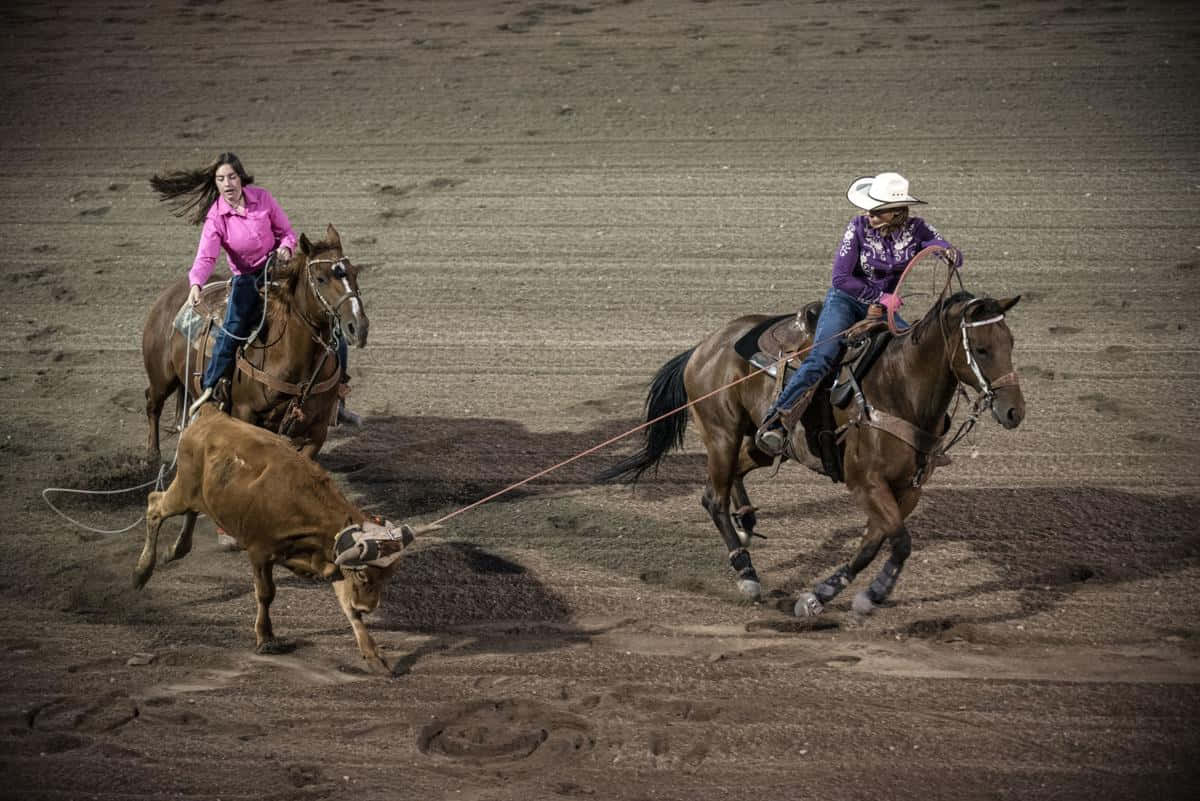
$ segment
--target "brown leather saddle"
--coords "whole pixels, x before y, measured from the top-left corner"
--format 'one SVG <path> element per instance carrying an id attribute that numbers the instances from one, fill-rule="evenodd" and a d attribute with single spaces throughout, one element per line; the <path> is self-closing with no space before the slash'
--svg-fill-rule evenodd
<path id="1" fill-rule="evenodd" d="M 230 285 L 229 280 L 212 282 L 202 287 L 198 302 L 194 306 L 185 299 L 173 321 L 173 327 L 184 336 L 191 345 L 196 354 L 192 380 L 198 382 L 203 372 L 205 364 L 211 356 L 216 328 L 224 321 Z M 258 334 L 258 341 L 265 341 L 266 329 L 265 324 Z M 239 369 L 246 372 L 239 363 Z M 200 386 L 196 383 L 195 392 Z"/>
<path id="2" fill-rule="evenodd" d="M 776 377 L 778 364 L 785 356 L 789 356 L 788 367 L 798 366 L 806 352 L 805 348 L 810 344 L 823 304 L 818 300 L 806 305 L 797 313 L 770 318 L 757 325 L 735 343 L 735 351 L 755 367 L 763 368 L 768 375 Z"/>
<path id="3" fill-rule="evenodd" d="M 220 323 L 224 318 L 229 287 L 226 281 L 207 284 L 201 290 L 199 302 L 194 306 L 185 300 L 175 316 L 173 323 L 174 328 L 190 341 L 196 342 L 211 325 Z"/>
<path id="4" fill-rule="evenodd" d="M 885 329 L 881 332 L 860 336 L 842 344 L 836 367 L 814 390 L 814 397 L 797 420 L 785 421 L 789 427 L 798 423 L 803 427 L 808 450 L 822 462 L 822 472 L 836 482 L 843 481 L 843 449 L 838 437 L 838 427 L 832 407 L 845 408 L 857 396 L 862 397 L 859 383 L 875 363 L 893 336 Z M 796 314 L 771 318 L 755 327 L 735 343 L 735 350 L 750 363 L 776 379 L 777 390 L 803 359 L 812 342 L 822 307 L 820 300 L 804 305 Z M 778 367 L 784 363 L 785 376 L 778 377 Z"/>

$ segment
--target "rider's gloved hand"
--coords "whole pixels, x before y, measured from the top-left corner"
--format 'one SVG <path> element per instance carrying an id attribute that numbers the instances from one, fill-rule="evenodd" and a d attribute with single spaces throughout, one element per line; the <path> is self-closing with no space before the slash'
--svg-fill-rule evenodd
<path id="1" fill-rule="evenodd" d="M 280 246 L 276 252 L 278 261 L 285 263 L 291 260 L 292 252 L 287 246 Z"/>
<path id="2" fill-rule="evenodd" d="M 942 251 L 941 255 L 948 265 L 954 268 L 960 268 L 963 262 L 963 257 L 960 251 L 956 248 L 952 246 Z"/>
<path id="3" fill-rule="evenodd" d="M 198 304 L 201 292 L 201 287 L 198 285 L 191 285 L 189 293 L 189 298 L 188 298 L 190 305 L 194 306 Z"/>
<path id="4" fill-rule="evenodd" d="M 899 295 L 891 293 L 883 293 L 879 299 L 879 304 L 892 313 L 896 313 L 903 304 L 903 302 Z"/>
<path id="5" fill-rule="evenodd" d="M 884 307 L 876 302 L 868 306 L 866 318 L 868 320 L 878 320 L 884 315 Z"/>

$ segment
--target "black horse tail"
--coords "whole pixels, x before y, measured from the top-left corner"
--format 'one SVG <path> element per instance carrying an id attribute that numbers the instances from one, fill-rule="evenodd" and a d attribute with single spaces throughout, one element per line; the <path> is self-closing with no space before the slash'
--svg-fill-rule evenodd
<path id="1" fill-rule="evenodd" d="M 688 418 L 688 411 L 684 407 L 688 401 L 683 379 L 684 369 L 695 348 L 691 348 L 670 359 L 657 373 L 650 386 L 645 403 L 645 421 L 655 421 L 645 429 L 645 445 L 631 456 L 597 475 L 595 481 L 604 482 L 618 480 L 628 483 L 636 483 L 644 472 L 651 468 L 656 468 L 668 451 L 682 446 Z M 679 408 L 677 413 L 662 417 Z"/>

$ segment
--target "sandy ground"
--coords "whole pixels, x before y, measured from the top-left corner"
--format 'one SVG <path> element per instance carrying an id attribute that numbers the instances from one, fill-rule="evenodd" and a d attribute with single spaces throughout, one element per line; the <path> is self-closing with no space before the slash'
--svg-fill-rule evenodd
<path id="1" fill-rule="evenodd" d="M 2 95 L 0 368 L 3 567 L 0 571 L 0 796 L 17 799 L 543 799 L 1185 798 L 1197 790 L 1200 675 L 1197 286 L 1200 261 L 1200 19 L 1188 3 L 958 2 L 496 2 L 99 2 L 20 3 L 0 13 Z M 429 522 L 635 426 L 650 377 L 671 356 L 742 313 L 791 311 L 824 291 L 852 177 L 892 168 L 909 175 L 931 221 L 966 252 L 969 290 L 1024 298 L 1010 316 L 1029 417 L 1015 432 L 985 424 L 937 476 L 911 521 L 916 550 L 889 606 L 860 620 L 843 594 L 815 627 L 779 611 L 774 603 L 810 586 L 852 554 L 864 519 L 842 488 L 795 467 L 749 480 L 766 539 L 754 547 L 768 598 L 758 606 L 738 598 L 719 538 L 699 503 L 704 458 L 696 436 L 638 489 L 596 485 L 590 477 L 634 448 L 629 438 L 464 514 L 410 553 L 370 626 L 398 668 L 394 679 L 366 674 L 329 588 L 279 573 L 275 629 L 297 645 L 282 657 L 254 654 L 251 573 L 243 555 L 220 551 L 205 520 L 192 556 L 161 568 L 143 592 L 130 588 L 147 489 L 111 496 L 53 495 L 62 510 L 104 535 L 58 518 L 40 497 L 48 486 L 111 491 L 147 482 L 140 329 L 155 294 L 189 266 L 198 233 L 154 200 L 146 178 L 164 168 L 198 165 L 231 148 L 310 236 L 335 223 L 356 263 L 372 327 L 367 349 L 353 353 L 354 405 L 369 428 L 336 432 L 319 458 L 358 503 L 396 519 Z"/>

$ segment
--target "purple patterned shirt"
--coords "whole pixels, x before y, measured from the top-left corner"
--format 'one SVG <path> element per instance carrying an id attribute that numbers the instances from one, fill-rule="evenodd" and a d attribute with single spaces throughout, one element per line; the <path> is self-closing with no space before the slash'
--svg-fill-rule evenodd
<path id="1" fill-rule="evenodd" d="M 898 230 L 884 235 L 871 228 L 864 214 L 852 219 L 847 226 L 834 258 L 832 272 L 832 286 L 864 303 L 876 303 L 881 294 L 893 292 L 903 271 L 913 257 L 926 246 L 933 244 L 949 247 L 949 243 L 934 228 L 919 217 L 909 217 Z"/>
<path id="2" fill-rule="evenodd" d="M 231 270 L 235 274 L 253 273 L 271 251 L 283 245 L 295 252 L 297 240 L 287 216 L 267 190 L 248 185 L 244 187 L 245 216 L 237 215 L 221 195 L 209 208 L 203 227 L 196 257 L 189 272 L 190 284 L 203 286 L 213 272 L 218 254 L 223 247 Z"/>

